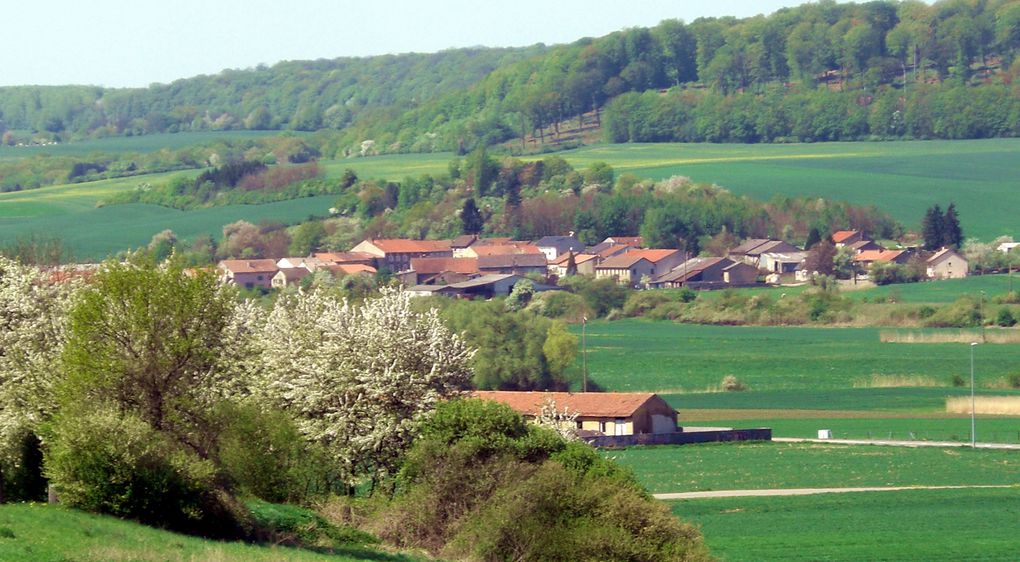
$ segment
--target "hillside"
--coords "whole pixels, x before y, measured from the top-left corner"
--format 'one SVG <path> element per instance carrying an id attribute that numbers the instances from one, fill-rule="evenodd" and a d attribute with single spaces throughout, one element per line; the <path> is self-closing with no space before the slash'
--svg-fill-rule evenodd
<path id="1" fill-rule="evenodd" d="M 433 54 L 290 62 L 247 70 L 232 70 L 134 90 L 107 90 L 92 87 L 0 88 L 1 128 L 10 129 L 7 140 L 36 136 L 80 137 L 196 130 L 246 129 L 343 130 L 336 152 L 347 154 L 373 139 L 372 150 L 386 152 L 457 150 L 530 136 L 559 138 L 560 124 L 594 110 L 597 123 L 605 120 L 607 139 L 614 141 L 763 142 L 853 140 L 872 138 L 977 138 L 1019 135 L 1020 98 L 1012 81 L 1020 69 L 1011 64 L 1020 42 L 1020 3 L 1010 0 L 969 3 L 945 0 L 929 5 L 918 2 L 816 3 L 751 18 L 700 18 L 690 23 L 669 19 L 652 28 L 635 28 L 548 48 L 540 45 L 521 49 L 460 49 Z"/>

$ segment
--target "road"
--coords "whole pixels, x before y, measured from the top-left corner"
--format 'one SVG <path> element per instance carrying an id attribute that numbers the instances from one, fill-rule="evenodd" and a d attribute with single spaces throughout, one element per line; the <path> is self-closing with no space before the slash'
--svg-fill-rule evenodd
<path id="1" fill-rule="evenodd" d="M 778 438 L 774 437 L 771 441 L 783 443 L 811 443 L 857 445 L 874 445 L 916 447 L 970 447 L 970 442 L 945 441 L 886 440 L 828 439 L 800 438 Z M 986 443 L 978 442 L 976 448 L 987 449 L 1020 450 L 1020 444 Z"/>
<path id="2" fill-rule="evenodd" d="M 881 487 L 829 488 L 762 489 L 750 490 L 726 490 L 652 494 L 658 500 L 673 500 L 742 497 L 782 496 L 795 496 L 834 493 L 876 492 L 914 490 L 951 489 L 984 488 L 1009 488 L 1015 486 L 1007 485 L 965 485 L 961 486 L 915 486 Z"/>

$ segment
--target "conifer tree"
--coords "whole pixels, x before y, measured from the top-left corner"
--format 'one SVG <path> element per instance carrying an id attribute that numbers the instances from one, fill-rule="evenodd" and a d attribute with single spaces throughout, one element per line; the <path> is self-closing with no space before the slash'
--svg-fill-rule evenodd
<path id="1" fill-rule="evenodd" d="M 928 209 L 922 222 L 922 234 L 924 241 L 924 248 L 927 250 L 936 250 L 943 246 L 943 237 L 944 217 L 940 206 L 937 204 Z"/>
<path id="2" fill-rule="evenodd" d="M 461 213 L 462 231 L 463 234 L 477 234 L 482 231 L 484 224 L 484 220 L 475 202 L 474 198 L 468 198 L 463 205 Z"/>
<path id="3" fill-rule="evenodd" d="M 962 245 L 963 239 L 963 234 L 956 211 L 955 204 L 950 202 L 943 217 L 942 232 L 942 246 L 958 249 Z"/>

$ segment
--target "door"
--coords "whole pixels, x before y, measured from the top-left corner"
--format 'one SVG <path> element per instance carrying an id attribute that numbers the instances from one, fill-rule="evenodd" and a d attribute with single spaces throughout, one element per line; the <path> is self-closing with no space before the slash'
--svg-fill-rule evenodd
<path id="1" fill-rule="evenodd" d="M 615 435 L 620 436 L 625 435 L 625 419 L 616 419 L 614 424 L 615 428 Z"/>

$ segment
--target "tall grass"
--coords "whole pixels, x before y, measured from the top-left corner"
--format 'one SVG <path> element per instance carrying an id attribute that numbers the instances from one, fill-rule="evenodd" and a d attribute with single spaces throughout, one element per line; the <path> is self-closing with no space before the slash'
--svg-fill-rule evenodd
<path id="1" fill-rule="evenodd" d="M 1020 396 L 980 396 L 974 398 L 974 412 L 978 414 L 1001 415 L 1011 415 L 1020 416 Z M 950 413 L 970 413 L 972 404 L 970 396 L 959 396 L 957 397 L 947 397 L 946 402 L 946 411 Z"/>
<path id="2" fill-rule="evenodd" d="M 944 383 L 930 376 L 916 375 L 885 375 L 873 374 L 869 379 L 854 381 L 853 388 L 892 388 L 915 387 L 934 387 L 945 386 Z"/>
<path id="3" fill-rule="evenodd" d="M 1011 344 L 1020 343 L 1020 330 L 988 328 L 984 330 L 971 329 L 928 331 L 915 331 L 881 330 L 879 336 L 882 343 L 890 343 L 923 344 L 944 343 L 962 343 L 966 344 L 977 342 L 1000 344 Z"/>

